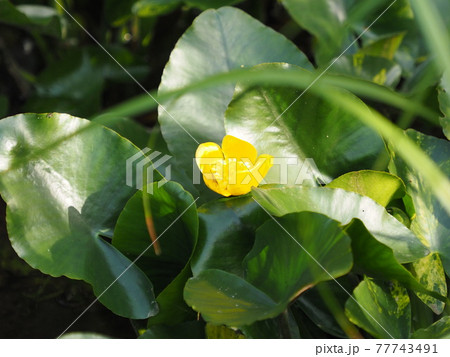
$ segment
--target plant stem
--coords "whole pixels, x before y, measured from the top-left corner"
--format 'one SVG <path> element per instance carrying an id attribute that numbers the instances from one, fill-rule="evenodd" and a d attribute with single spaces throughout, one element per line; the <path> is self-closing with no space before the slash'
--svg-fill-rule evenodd
<path id="1" fill-rule="evenodd" d="M 287 309 L 283 311 L 283 313 L 277 318 L 279 319 L 280 331 L 282 338 L 287 339 L 291 339 L 292 337 L 290 330 L 289 323 L 288 307 Z"/>
<path id="2" fill-rule="evenodd" d="M 318 291 L 329 310 L 332 314 L 336 321 L 348 337 L 354 339 L 362 339 L 364 338 L 360 333 L 358 329 L 349 321 L 339 303 L 331 289 L 329 289 L 326 285 L 322 284 L 318 284 L 317 287 Z"/>

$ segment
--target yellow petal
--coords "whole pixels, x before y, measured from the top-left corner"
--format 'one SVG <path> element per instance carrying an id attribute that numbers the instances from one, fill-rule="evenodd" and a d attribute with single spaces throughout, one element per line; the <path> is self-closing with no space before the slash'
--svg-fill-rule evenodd
<path id="1" fill-rule="evenodd" d="M 211 142 L 200 144 L 198 148 L 195 155 L 197 164 L 199 168 L 202 173 L 210 173 L 212 165 L 217 164 L 224 160 L 224 156 L 222 150 L 218 144 Z"/>
<path id="2" fill-rule="evenodd" d="M 257 156 L 257 151 L 255 147 L 251 144 L 245 141 L 230 135 L 226 135 L 222 142 L 222 150 L 226 159 L 233 158 L 239 161 L 243 158 L 247 158 L 254 164 L 256 160 Z"/>
<path id="3" fill-rule="evenodd" d="M 229 192 L 233 195 L 241 195 L 250 192 L 252 187 L 257 187 L 272 166 L 273 164 L 273 157 L 269 155 L 260 155 L 254 166 L 247 160 L 242 160 L 235 165 L 235 170 L 230 169 L 229 173 L 230 175 L 227 190 Z"/>

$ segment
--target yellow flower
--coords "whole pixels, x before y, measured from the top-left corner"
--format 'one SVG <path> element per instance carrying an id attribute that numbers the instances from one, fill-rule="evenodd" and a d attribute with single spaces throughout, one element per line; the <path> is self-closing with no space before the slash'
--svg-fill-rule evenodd
<path id="1" fill-rule="evenodd" d="M 239 195 L 245 194 L 251 191 L 251 187 L 256 187 L 263 179 L 273 164 L 273 157 L 265 154 L 257 157 L 257 151 L 253 145 L 230 135 L 226 135 L 222 142 L 222 147 L 212 142 L 200 144 L 196 152 L 196 161 L 199 168 L 202 173 L 205 184 L 212 190 L 224 196 Z"/>

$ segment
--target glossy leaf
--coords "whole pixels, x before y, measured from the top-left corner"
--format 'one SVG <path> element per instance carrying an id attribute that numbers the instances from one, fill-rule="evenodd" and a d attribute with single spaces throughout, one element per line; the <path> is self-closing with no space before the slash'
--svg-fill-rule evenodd
<path id="1" fill-rule="evenodd" d="M 186 301 L 194 310 L 199 311 L 205 321 L 217 324 L 225 324 L 229 326 L 236 327 L 248 325 L 256 321 L 277 316 L 283 311 L 283 306 L 277 303 L 266 294 L 238 276 L 220 270 L 210 269 L 202 272 L 194 278 L 189 279 L 185 287 L 184 293 L 184 297 Z"/>
<path id="2" fill-rule="evenodd" d="M 305 55 L 298 50 L 295 45 L 279 34 L 265 26 L 242 11 L 235 8 L 225 7 L 218 10 L 209 10 L 202 13 L 180 39 L 172 52 L 163 74 L 159 91 L 161 93 L 177 89 L 196 82 L 209 76 L 239 68 L 243 66 L 247 67 L 265 62 L 284 61 L 308 68 L 312 68 Z M 193 92 L 163 104 L 159 109 L 159 120 L 164 138 L 170 151 L 175 157 L 179 166 L 192 178 L 193 160 L 198 145 L 204 142 L 220 142 L 225 135 L 223 115 L 233 95 L 234 84 L 228 84 Z M 207 188 L 203 185 L 203 191 Z"/>
<path id="3" fill-rule="evenodd" d="M 401 158 L 393 153 L 393 160 L 389 170 L 402 178 L 405 183 L 407 188 L 407 192 L 411 197 L 414 205 L 416 216 L 411 219 L 411 230 L 427 242 L 432 252 L 439 253 L 441 260 L 447 274 L 450 274 L 450 246 L 447 239 L 450 235 L 450 217 L 442 205 L 428 187 L 424 185 L 422 175 L 417 171 L 408 166 Z M 408 130 L 405 134 L 424 150 L 436 163 L 447 176 L 450 176 L 450 145 L 449 141 L 435 138 L 413 130 Z"/>
<path id="4" fill-rule="evenodd" d="M 207 269 L 220 269 L 241 276 L 245 275 L 242 261 L 251 249 L 254 243 L 256 228 L 270 218 L 250 196 L 241 196 L 213 201 L 203 205 L 198 210 L 200 223 L 198 243 L 191 264 L 192 269 L 194 276 Z"/>
<path id="5" fill-rule="evenodd" d="M 113 114 L 111 115 L 105 115 L 99 116 L 92 120 L 92 121 L 103 125 L 113 130 L 117 133 L 129 140 L 138 147 L 142 149 L 146 147 L 149 141 L 150 133 L 148 129 L 138 122 L 130 118 L 124 117 L 118 117 Z"/>
<path id="6" fill-rule="evenodd" d="M 313 187 L 289 186 L 280 188 L 267 186 L 253 189 L 253 196 L 271 215 L 280 216 L 293 212 L 310 211 L 323 214 L 345 225 L 357 218 L 361 220 L 369 232 L 379 241 L 392 249 L 397 260 L 401 263 L 410 262 L 425 256 L 429 251 L 413 233 L 393 217 L 388 214 L 383 207 L 367 197 L 340 189 L 334 189 L 325 187 L 317 188 Z"/>
<path id="7" fill-rule="evenodd" d="M 257 236 L 254 246 L 243 262 L 246 267 L 246 280 L 266 293 L 277 302 L 289 302 L 293 300 L 305 290 L 321 281 L 330 280 L 331 276 L 337 277 L 345 274 L 351 269 L 353 260 L 350 248 L 350 239 L 339 226 L 338 222 L 334 221 L 323 215 L 309 212 L 302 212 L 287 215 L 276 219 L 277 223 L 271 219 L 257 229 Z"/>
<path id="8" fill-rule="evenodd" d="M 150 324 L 162 323 L 172 325 L 183 321 L 191 312 L 184 302 L 182 296 L 184 285 L 191 274 L 188 263 L 197 239 L 198 229 L 198 220 L 196 208 L 193 197 L 178 184 L 170 181 L 159 187 L 157 182 L 152 185 L 152 195 L 148 194 L 152 216 L 162 255 L 156 256 L 154 249 L 150 247 L 151 241 L 146 223 L 143 206 L 143 192 L 139 191 L 129 200 L 118 219 L 112 242 L 115 247 L 132 260 L 140 256 L 136 263 L 147 275 L 155 285 L 155 289 L 158 294 L 157 301 L 160 306 L 160 311 L 157 316 L 150 318 Z"/>
<path id="9" fill-rule="evenodd" d="M 336 177 L 350 170 L 357 170 L 371 167 L 379 153 L 384 150 L 383 142 L 375 132 L 338 107 L 310 93 L 289 88 L 265 86 L 255 87 L 244 83 L 237 84 L 234 96 L 225 114 L 225 125 L 227 134 L 249 142 L 255 146 L 259 153 L 269 154 L 275 157 L 274 166 L 265 178 L 266 183 L 301 184 L 314 176 L 320 181 L 327 183 Z M 278 63 L 255 66 L 254 71 L 261 71 L 273 69 L 282 69 L 286 71 L 299 71 L 299 67 Z M 348 93 L 343 93 L 353 100 L 360 101 Z M 306 166 L 311 163 L 311 167 Z"/>
<path id="10" fill-rule="evenodd" d="M 154 298 L 152 285 L 143 272 L 111 245 L 100 237 L 110 234 L 120 213 L 126 202 L 136 190 L 126 185 L 126 160 L 139 152 L 138 148 L 112 131 L 88 121 L 62 114 L 25 114 L 0 120 L 0 169 L 2 173 L 0 181 L 0 190 L 4 199 L 8 203 L 7 223 L 10 240 L 17 254 L 33 267 L 53 276 L 64 275 L 73 279 L 82 279 L 91 284 L 100 301 L 116 314 L 139 319 L 146 318 L 157 313 L 158 309 Z"/>
<path id="11" fill-rule="evenodd" d="M 397 284 L 388 285 L 365 278 L 352 293 L 355 300 L 349 298 L 346 304 L 346 314 L 353 323 L 362 328 L 376 338 L 408 338 L 410 333 L 411 323 L 410 304 L 408 295 L 406 290 Z"/>
<path id="12" fill-rule="evenodd" d="M 327 185 L 327 187 L 334 188 L 340 188 L 348 191 L 355 192 L 363 196 L 367 196 L 382 206 L 386 207 L 391 200 L 403 197 L 406 189 L 404 183 L 399 178 L 394 175 L 385 172 L 366 170 L 347 173 L 337 178 Z"/>
<path id="13" fill-rule="evenodd" d="M 414 332 L 411 336 L 411 338 L 416 339 L 450 339 L 450 316 L 445 316 L 440 319 L 428 327 L 420 329 Z"/>
<path id="14" fill-rule="evenodd" d="M 239 327 L 249 325 L 257 321 L 275 317 L 287 308 L 288 304 L 304 291 L 319 282 L 328 280 L 346 273 L 351 269 L 352 261 L 349 239 L 336 222 L 322 215 L 309 212 L 290 214 L 278 219 L 279 225 L 270 219 L 257 230 L 257 237 L 254 246 L 244 261 L 246 280 L 223 271 L 214 269 L 206 270 L 188 281 L 185 288 L 184 296 L 189 306 L 201 313 L 205 320 L 213 323 Z"/>

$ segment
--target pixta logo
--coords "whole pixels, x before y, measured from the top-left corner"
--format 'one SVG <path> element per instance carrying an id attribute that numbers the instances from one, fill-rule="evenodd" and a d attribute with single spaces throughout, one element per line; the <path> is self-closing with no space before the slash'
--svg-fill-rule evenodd
<path id="1" fill-rule="evenodd" d="M 173 157 L 163 154 L 158 151 L 151 152 L 151 148 L 144 148 L 138 153 L 132 156 L 126 160 L 126 186 L 135 187 L 141 191 L 146 187 L 145 191 L 150 194 L 153 194 L 154 171 L 160 167 L 164 168 L 164 172 L 160 173 L 166 178 L 158 182 L 158 187 L 162 186 L 171 179 L 171 165 L 163 165 Z"/>

